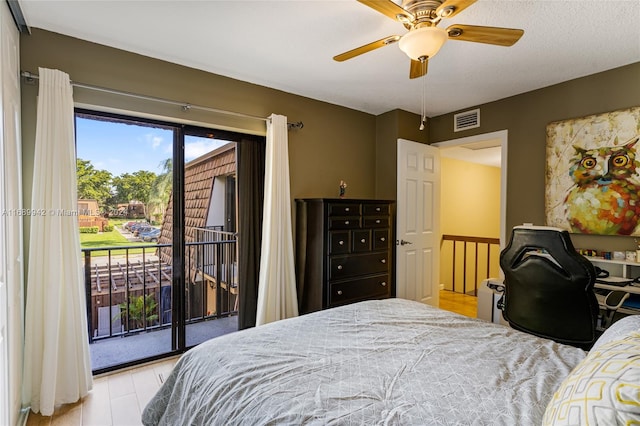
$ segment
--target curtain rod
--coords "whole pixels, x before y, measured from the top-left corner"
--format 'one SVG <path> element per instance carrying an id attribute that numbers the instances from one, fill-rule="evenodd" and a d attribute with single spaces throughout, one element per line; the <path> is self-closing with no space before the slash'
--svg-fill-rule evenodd
<path id="1" fill-rule="evenodd" d="M 92 85 L 71 81 L 72 86 L 86 89 L 135 98 L 173 105 L 181 107 L 183 111 L 187 112 L 192 109 L 201 110 L 221 114 L 234 116 L 244 118 L 259 120 L 267 122 L 270 118 L 261 117 L 247 114 L 224 110 L 182 102 L 156 97 L 144 95 Z M 21 76 L 28 82 L 33 82 L 39 79 L 39 75 L 26 71 L 22 71 Z M 288 122 L 287 125 L 288 129 L 302 129 L 304 125 L 302 121 L 292 123 Z"/>

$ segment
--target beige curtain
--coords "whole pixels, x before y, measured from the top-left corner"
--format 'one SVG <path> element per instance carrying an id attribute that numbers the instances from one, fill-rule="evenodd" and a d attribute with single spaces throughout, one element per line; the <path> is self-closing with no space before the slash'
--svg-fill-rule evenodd
<path id="1" fill-rule="evenodd" d="M 267 122 L 266 156 L 265 163 L 265 185 L 262 242 L 257 305 L 256 326 L 298 315 L 294 262 L 291 217 L 287 117 L 273 114 Z"/>
<path id="2" fill-rule="evenodd" d="M 48 416 L 52 414 L 56 405 L 75 402 L 88 393 L 92 386 L 92 380 L 87 331 L 86 306 L 77 216 L 64 213 L 77 211 L 76 168 L 72 88 L 68 75 L 62 71 L 39 68 L 39 93 L 38 98 L 30 229 L 27 292 L 25 316 L 25 340 L 23 404 L 31 407 L 32 411 Z"/>

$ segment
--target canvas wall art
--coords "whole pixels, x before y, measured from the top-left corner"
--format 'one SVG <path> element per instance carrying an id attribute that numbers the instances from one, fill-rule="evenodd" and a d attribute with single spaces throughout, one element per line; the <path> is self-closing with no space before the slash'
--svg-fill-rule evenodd
<path id="1" fill-rule="evenodd" d="M 640 235 L 640 106 L 627 109 L 574 119 L 550 123 L 546 130 L 546 190 L 545 209 L 547 225 L 558 227 L 577 233 L 605 235 Z"/>

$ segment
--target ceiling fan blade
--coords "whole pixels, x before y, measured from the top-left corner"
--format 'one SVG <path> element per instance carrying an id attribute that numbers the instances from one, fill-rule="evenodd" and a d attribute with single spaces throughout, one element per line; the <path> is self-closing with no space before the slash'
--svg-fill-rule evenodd
<path id="1" fill-rule="evenodd" d="M 447 0 L 443 3 L 437 7 L 436 12 L 437 16 L 444 18 L 449 18 L 454 16 L 473 4 L 477 0 Z"/>
<path id="2" fill-rule="evenodd" d="M 335 56 L 334 56 L 333 60 L 340 62 L 347 60 L 360 55 L 387 45 L 397 42 L 401 37 L 397 35 L 393 35 L 356 48 Z"/>
<path id="3" fill-rule="evenodd" d="M 483 43 L 505 46 L 511 46 L 517 42 L 524 33 L 525 30 L 504 28 L 467 25 L 462 25 L 456 24 L 447 28 L 447 31 L 449 40 L 458 40 Z"/>
<path id="4" fill-rule="evenodd" d="M 361 3 L 379 12 L 392 19 L 402 22 L 410 22 L 415 19 L 413 15 L 407 11 L 397 4 L 389 0 L 357 0 Z"/>
<path id="5" fill-rule="evenodd" d="M 411 60 L 410 73 L 410 78 L 412 79 L 420 77 L 426 74 L 427 73 L 428 65 L 428 60 L 424 59 L 424 63 L 416 60 Z"/>

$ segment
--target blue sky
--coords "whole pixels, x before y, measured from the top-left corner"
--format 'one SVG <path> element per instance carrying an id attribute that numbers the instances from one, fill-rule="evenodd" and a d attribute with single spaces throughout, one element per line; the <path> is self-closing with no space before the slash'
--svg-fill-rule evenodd
<path id="1" fill-rule="evenodd" d="M 163 172 L 161 165 L 167 159 L 172 157 L 172 146 L 173 138 L 172 131 L 159 128 L 95 120 L 76 117 L 76 135 L 77 157 L 91 162 L 95 169 L 110 171 L 114 177 L 126 173 L 131 173 L 141 170 L 151 171 L 158 174 Z M 226 143 L 226 141 L 188 136 L 185 140 L 185 161 L 190 161 Z"/>

